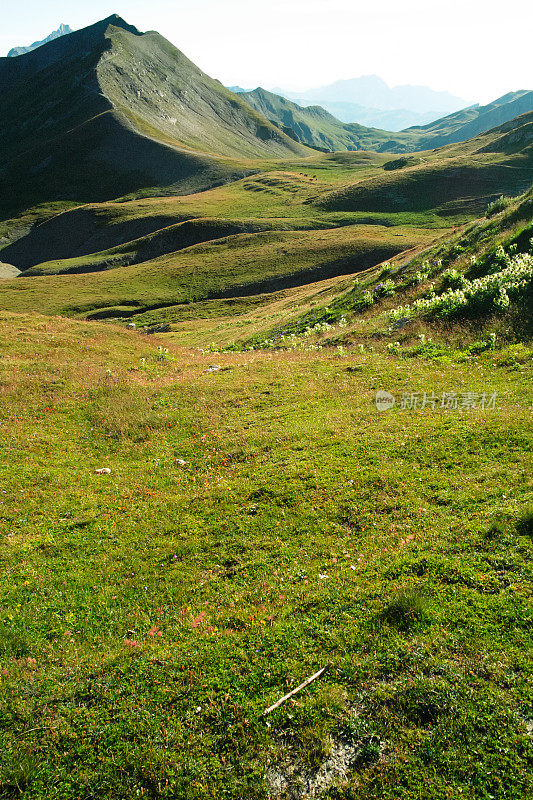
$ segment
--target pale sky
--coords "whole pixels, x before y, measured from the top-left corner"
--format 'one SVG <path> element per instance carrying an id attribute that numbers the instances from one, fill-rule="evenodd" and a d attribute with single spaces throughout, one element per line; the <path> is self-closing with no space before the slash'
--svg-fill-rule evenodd
<path id="1" fill-rule="evenodd" d="M 259 86 L 301 90 L 367 74 L 377 74 L 390 85 L 417 84 L 451 92 L 470 102 L 488 102 L 511 90 L 533 89 L 533 1 L 525 0 L 311 0 L 90 0 L 0 0 L 0 55 L 5 55 L 11 47 L 29 44 L 44 37 L 64 22 L 76 30 L 116 12 L 141 30 L 157 30 L 179 48 L 204 71 L 228 85 L 238 84 L 248 88 Z"/>

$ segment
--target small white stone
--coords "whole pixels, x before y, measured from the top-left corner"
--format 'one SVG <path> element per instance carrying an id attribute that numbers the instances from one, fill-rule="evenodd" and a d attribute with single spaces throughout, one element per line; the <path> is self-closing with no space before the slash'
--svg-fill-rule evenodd
<path id="1" fill-rule="evenodd" d="M 111 469 L 106 467 L 102 468 L 100 468 L 95 470 L 96 474 L 111 474 Z"/>
<path id="2" fill-rule="evenodd" d="M 188 463 L 186 461 L 180 458 L 176 458 L 174 463 L 179 466 L 184 466 Z"/>

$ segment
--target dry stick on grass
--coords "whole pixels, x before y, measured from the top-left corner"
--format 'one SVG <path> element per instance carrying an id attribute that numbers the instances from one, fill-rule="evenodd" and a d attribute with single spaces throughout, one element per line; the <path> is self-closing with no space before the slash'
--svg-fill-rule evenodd
<path id="1" fill-rule="evenodd" d="M 289 699 L 298 693 L 320 677 L 328 669 L 327 665 L 318 671 L 293 690 L 284 696 L 271 706 L 264 710 L 261 716 L 265 716 L 269 714 Z"/>

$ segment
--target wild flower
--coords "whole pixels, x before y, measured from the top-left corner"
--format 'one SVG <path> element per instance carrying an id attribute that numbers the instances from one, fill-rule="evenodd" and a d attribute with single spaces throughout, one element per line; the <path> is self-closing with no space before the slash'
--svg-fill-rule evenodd
<path id="1" fill-rule="evenodd" d="M 462 288 L 448 290 L 442 293 L 419 299 L 409 305 L 397 307 L 387 315 L 390 320 L 411 319 L 418 316 L 435 314 L 448 315 L 462 308 L 475 307 L 491 307 L 507 308 L 512 300 L 517 300 L 523 293 L 533 277 L 533 254 L 525 253 L 510 256 L 500 247 L 495 255 L 493 271 L 482 277 L 470 281 L 466 280 Z"/>

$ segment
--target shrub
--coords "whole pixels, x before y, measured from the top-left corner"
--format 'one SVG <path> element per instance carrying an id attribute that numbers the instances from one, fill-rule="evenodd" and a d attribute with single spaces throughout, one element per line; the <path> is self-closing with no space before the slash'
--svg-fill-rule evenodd
<path id="1" fill-rule="evenodd" d="M 379 284 L 373 289 L 375 296 L 380 297 L 386 297 L 393 296 L 395 292 L 395 283 L 390 279 L 386 279 L 383 283 Z"/>
<path id="2" fill-rule="evenodd" d="M 526 253 L 510 256 L 499 247 L 488 275 L 470 281 L 466 280 L 462 289 L 450 289 L 440 294 L 419 299 L 410 305 L 398 307 L 389 313 L 389 320 L 410 319 L 424 315 L 436 315 L 445 316 L 461 311 L 470 311 L 487 312 L 507 308 L 511 301 L 520 300 L 529 289 L 533 275 L 533 255 Z"/>
<path id="3" fill-rule="evenodd" d="M 488 204 L 486 212 L 486 217 L 490 217 L 508 208 L 512 201 L 510 197 L 502 195 L 497 199 Z"/>
<path id="4" fill-rule="evenodd" d="M 455 269 L 448 269 L 442 274 L 441 291 L 444 291 L 448 289 L 454 289 L 452 290 L 463 288 L 466 284 L 466 278 Z"/>

